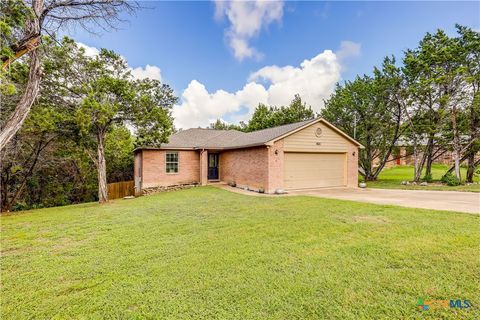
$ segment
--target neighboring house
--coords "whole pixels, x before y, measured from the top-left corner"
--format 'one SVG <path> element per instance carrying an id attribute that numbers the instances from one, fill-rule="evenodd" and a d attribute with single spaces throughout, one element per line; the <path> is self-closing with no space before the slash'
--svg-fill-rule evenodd
<path id="1" fill-rule="evenodd" d="M 392 153 L 387 160 L 385 167 L 389 167 L 409 165 L 413 166 L 415 161 L 413 151 L 413 143 L 409 138 L 401 137 L 396 143 Z M 452 150 L 451 144 L 447 144 L 447 146 L 443 145 L 436 146 L 433 151 L 434 155 L 434 159 L 433 163 L 453 166 L 455 159 L 454 153 Z M 423 156 L 423 150 L 425 150 L 427 142 L 427 138 L 423 138 L 418 142 L 419 158 L 420 160 Z M 464 147 L 467 145 L 469 137 L 467 136 L 461 136 L 462 146 Z M 373 166 L 378 166 L 380 162 L 380 158 L 373 159 Z M 475 156 L 475 160 L 480 159 L 480 153 Z"/>
<path id="2" fill-rule="evenodd" d="M 344 186 L 356 187 L 358 182 L 358 149 L 363 147 L 356 141 L 323 119 L 318 118 L 310 120 L 247 133 L 231 130 L 221 130 L 194 128 L 180 131 L 169 138 L 169 142 L 157 148 L 142 147 L 135 149 L 135 185 L 137 193 L 148 188 L 186 184 L 196 184 L 205 185 L 212 181 L 222 181 L 253 190 L 271 193 L 281 190 Z"/>

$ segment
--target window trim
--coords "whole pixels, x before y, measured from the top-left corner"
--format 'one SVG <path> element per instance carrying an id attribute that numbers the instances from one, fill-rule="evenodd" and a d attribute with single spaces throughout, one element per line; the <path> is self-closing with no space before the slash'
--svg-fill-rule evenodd
<path id="1" fill-rule="evenodd" d="M 165 173 L 170 175 L 179 174 L 180 169 L 179 160 L 179 152 L 177 151 L 166 151 L 165 154 Z M 175 172 L 167 172 L 168 164 L 174 164 L 176 163 L 177 165 L 177 171 Z M 170 154 L 176 154 L 177 156 L 177 160 L 175 161 L 168 161 L 166 156 Z"/>

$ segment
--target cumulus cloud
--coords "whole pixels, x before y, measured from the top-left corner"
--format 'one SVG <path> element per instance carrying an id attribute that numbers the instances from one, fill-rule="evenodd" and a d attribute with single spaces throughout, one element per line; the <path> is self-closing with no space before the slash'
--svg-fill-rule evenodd
<path id="1" fill-rule="evenodd" d="M 236 121 L 247 119 L 251 116 L 251 112 L 259 102 L 267 103 L 268 94 L 263 86 L 254 82 L 248 83 L 240 90 L 232 93 L 222 90 L 218 90 L 212 93 L 209 92 L 203 84 L 196 80 L 192 80 L 181 96 L 182 103 L 174 107 L 173 114 L 175 121 L 175 125 L 179 128 L 188 128 L 192 127 L 205 126 L 226 115 L 235 113 L 241 110 L 242 106 L 249 108 L 246 114 L 237 117 Z"/>
<path id="2" fill-rule="evenodd" d="M 284 1 L 267 1 L 263 0 L 247 1 L 225 1 L 217 0 L 215 3 L 215 18 L 218 20 L 226 16 L 230 24 L 229 28 L 226 30 L 226 34 L 228 42 L 233 51 L 235 58 L 241 61 L 246 58 L 254 58 L 259 59 L 264 55 L 249 44 L 250 40 L 258 35 L 263 28 L 276 21 L 281 21 L 283 14 Z"/>
<path id="3" fill-rule="evenodd" d="M 248 120 L 259 103 L 280 106 L 289 104 L 297 92 L 307 104 L 311 105 L 314 111 L 320 111 L 323 106 L 323 101 L 328 98 L 333 91 L 336 83 L 340 81 L 345 59 L 360 54 L 360 44 L 349 41 L 342 41 L 339 51 L 325 50 L 314 57 L 303 61 L 299 66 L 278 66 L 274 65 L 266 66 L 250 74 L 247 82 L 242 89 L 232 93 L 220 90 L 210 93 L 203 84 L 196 80 L 192 80 L 181 96 L 182 103 L 174 107 L 173 115 L 177 127 L 182 128 L 205 126 L 219 118 L 225 119 L 227 115 L 231 122 L 235 122 Z"/>
<path id="4" fill-rule="evenodd" d="M 161 71 L 159 67 L 152 65 L 146 64 L 145 68 L 139 67 L 132 69 L 131 70 L 132 76 L 137 79 L 143 79 L 148 78 L 157 80 L 162 81 Z"/>
<path id="5" fill-rule="evenodd" d="M 161 71 L 159 67 L 152 65 L 148 64 L 144 67 L 139 67 L 135 68 L 129 67 L 129 68 L 134 79 L 143 79 L 148 78 L 156 80 L 162 81 Z M 85 55 L 89 57 L 93 57 L 99 54 L 100 50 L 98 48 L 90 46 L 80 42 L 77 42 L 78 47 L 85 49 Z M 122 56 L 122 57 L 126 62 L 128 60 Z"/>
<path id="6" fill-rule="evenodd" d="M 268 103 L 272 105 L 287 105 L 292 99 L 297 92 L 307 103 L 311 104 L 313 109 L 318 111 L 323 104 L 323 99 L 327 97 L 331 93 L 334 86 L 340 79 L 341 66 L 335 53 L 330 50 L 326 50 L 309 60 L 304 60 L 299 67 L 288 66 L 280 67 L 275 65 L 265 67 L 251 74 L 249 80 L 252 81 L 266 81 L 268 85 Z"/>

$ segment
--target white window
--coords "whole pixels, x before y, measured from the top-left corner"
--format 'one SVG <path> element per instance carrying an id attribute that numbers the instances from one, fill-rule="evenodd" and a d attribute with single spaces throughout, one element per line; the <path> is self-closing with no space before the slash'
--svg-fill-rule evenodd
<path id="1" fill-rule="evenodd" d="M 179 157 L 178 156 L 178 152 L 166 152 L 166 173 L 178 173 L 178 161 Z"/>

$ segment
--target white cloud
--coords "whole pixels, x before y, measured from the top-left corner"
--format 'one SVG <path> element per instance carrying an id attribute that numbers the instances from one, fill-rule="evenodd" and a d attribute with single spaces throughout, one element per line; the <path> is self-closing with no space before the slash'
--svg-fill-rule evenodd
<path id="1" fill-rule="evenodd" d="M 337 56 L 340 61 L 344 60 L 344 59 L 352 57 L 359 56 L 361 51 L 361 44 L 350 41 L 342 41 L 341 43 L 340 50 L 337 51 Z"/>
<path id="2" fill-rule="evenodd" d="M 77 42 L 78 47 L 83 48 L 85 51 L 85 55 L 89 57 L 93 57 L 99 54 L 100 52 L 100 50 L 95 47 L 92 47 L 87 45 L 80 42 Z"/>
<path id="3" fill-rule="evenodd" d="M 226 35 L 230 46 L 233 50 L 234 55 L 238 60 L 242 60 L 246 58 L 254 58 L 258 59 L 264 56 L 249 44 L 249 40 L 255 37 L 260 33 L 261 29 L 276 21 L 281 21 L 283 14 L 284 1 L 267 1 L 263 0 L 247 1 L 225 1 L 217 0 L 215 3 L 215 17 L 217 20 L 226 16 L 230 22 L 230 26 L 226 31 Z"/>
<path id="4" fill-rule="evenodd" d="M 152 65 L 146 64 L 145 68 L 139 67 L 132 69 L 131 70 L 132 76 L 136 79 L 143 79 L 148 78 L 157 80 L 162 81 L 161 71 L 159 67 Z"/>
<path id="5" fill-rule="evenodd" d="M 144 68 L 140 67 L 135 68 L 129 67 L 129 68 L 134 79 L 143 79 L 148 78 L 157 80 L 162 81 L 161 71 L 160 68 L 154 65 L 147 64 Z M 77 42 L 78 47 L 85 49 L 85 55 L 89 57 L 93 57 L 97 56 L 100 52 L 99 48 L 89 46 L 81 42 Z M 128 60 L 122 56 L 122 57 L 126 62 Z"/>
<path id="6" fill-rule="evenodd" d="M 219 118 L 224 119 L 227 114 L 232 122 L 249 120 L 255 108 L 260 103 L 279 106 L 289 104 L 297 92 L 307 104 L 311 105 L 314 111 L 320 111 L 323 106 L 323 101 L 328 98 L 333 91 L 336 83 L 340 81 L 345 59 L 360 54 L 360 44 L 349 41 L 342 41 L 339 51 L 326 50 L 312 58 L 304 60 L 299 66 L 279 66 L 273 65 L 264 67 L 251 74 L 246 84 L 241 90 L 231 93 L 221 90 L 210 93 L 203 84 L 196 80 L 191 81 L 189 85 L 182 95 L 182 103 L 174 107 L 173 115 L 175 119 L 175 125 L 180 128 L 185 128 L 205 126 Z M 247 112 L 241 112 L 246 108 Z"/>
<path id="7" fill-rule="evenodd" d="M 175 125 L 179 128 L 186 128 L 202 126 L 208 126 L 208 124 L 228 114 L 239 112 L 243 106 L 247 107 L 249 112 L 241 116 L 237 116 L 235 120 L 238 121 L 250 118 L 251 112 L 259 102 L 267 103 L 268 94 L 262 85 L 252 82 L 247 84 L 240 90 L 234 93 L 230 93 L 223 90 L 218 90 L 212 93 L 208 92 L 204 85 L 196 80 L 192 80 L 181 96 L 182 103 L 174 107 L 173 114 L 175 121 Z"/>
<path id="8" fill-rule="evenodd" d="M 304 60 L 299 67 L 288 66 L 280 67 L 274 65 L 265 67 L 251 74 L 249 80 L 252 81 L 259 81 L 263 80 L 269 82 L 268 91 L 269 96 L 268 103 L 272 105 L 287 105 L 292 99 L 297 92 L 307 103 L 311 104 L 313 109 L 317 111 L 323 106 L 323 100 L 331 93 L 334 86 L 340 79 L 341 66 L 335 53 L 330 50 L 326 50 L 309 60 Z"/>

